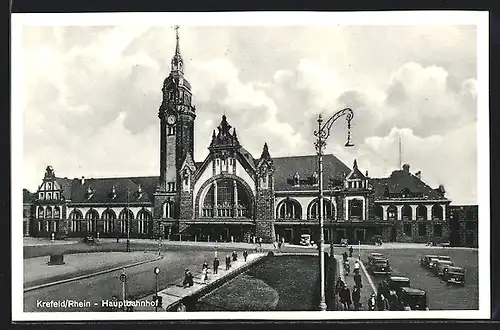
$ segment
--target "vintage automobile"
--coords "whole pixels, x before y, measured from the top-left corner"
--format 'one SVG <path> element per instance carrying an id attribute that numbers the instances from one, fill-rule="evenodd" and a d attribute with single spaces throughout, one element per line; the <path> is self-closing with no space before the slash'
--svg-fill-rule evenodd
<path id="1" fill-rule="evenodd" d="M 383 294 L 387 297 L 389 296 L 389 291 L 392 290 L 396 291 L 399 297 L 400 295 L 401 288 L 406 287 L 410 287 L 410 279 L 406 277 L 400 276 L 391 276 L 390 278 L 380 283 L 379 288 L 379 292 Z"/>
<path id="2" fill-rule="evenodd" d="M 444 269 L 444 271 L 443 280 L 448 284 L 456 284 L 465 285 L 465 271 L 463 268 L 455 266 L 448 266 L 448 267 Z"/>
<path id="3" fill-rule="evenodd" d="M 306 246 L 310 246 L 312 244 L 311 241 L 311 235 L 309 234 L 302 234 L 300 240 L 300 245 Z"/>
<path id="4" fill-rule="evenodd" d="M 439 276 L 443 276 L 446 268 L 454 265 L 452 261 L 444 260 L 437 260 L 433 265 L 432 271 L 433 271 L 435 275 Z"/>
<path id="5" fill-rule="evenodd" d="M 370 256 L 369 254 L 367 261 L 369 265 L 372 261 L 373 260 L 379 258 L 385 258 L 383 254 L 381 253 L 370 253 Z"/>
<path id="6" fill-rule="evenodd" d="M 402 287 L 398 295 L 399 299 L 399 309 L 404 311 L 406 306 L 410 307 L 411 310 L 427 310 L 428 308 L 427 300 L 427 296 L 425 291 L 420 289 L 408 287 Z"/>
<path id="7" fill-rule="evenodd" d="M 382 258 L 378 258 L 372 259 L 372 260 L 368 265 L 368 269 L 371 274 L 376 275 L 391 275 L 391 268 L 389 262 L 387 258 L 381 257 Z"/>
<path id="8" fill-rule="evenodd" d="M 348 239 L 343 238 L 343 239 L 340 240 L 340 245 L 343 247 L 347 247 L 349 244 Z"/>
<path id="9" fill-rule="evenodd" d="M 428 255 L 426 255 L 420 259 L 420 265 L 425 268 L 431 269 L 433 267 L 433 263 L 438 260 L 450 260 L 452 259 L 448 256 Z"/>

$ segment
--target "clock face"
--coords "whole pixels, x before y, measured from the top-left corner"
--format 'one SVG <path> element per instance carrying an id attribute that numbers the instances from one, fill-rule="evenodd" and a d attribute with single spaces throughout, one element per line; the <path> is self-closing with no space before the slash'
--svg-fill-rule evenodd
<path id="1" fill-rule="evenodd" d="M 175 123 L 176 120 L 176 116 L 172 114 L 170 115 L 169 115 L 167 119 L 167 123 L 171 125 Z"/>

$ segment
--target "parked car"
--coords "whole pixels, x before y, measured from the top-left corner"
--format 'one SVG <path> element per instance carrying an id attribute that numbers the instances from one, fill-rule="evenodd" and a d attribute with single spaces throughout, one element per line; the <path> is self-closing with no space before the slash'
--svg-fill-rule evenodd
<path id="1" fill-rule="evenodd" d="M 384 255 L 381 253 L 370 253 L 369 257 L 368 255 L 368 259 L 367 261 L 369 265 L 372 261 L 373 260 L 379 258 L 384 258 Z"/>
<path id="2" fill-rule="evenodd" d="M 433 264 L 433 269 L 432 269 L 435 275 L 439 276 L 443 276 L 446 268 L 450 266 L 453 266 L 453 262 L 452 261 L 444 260 L 438 260 L 437 262 Z"/>
<path id="3" fill-rule="evenodd" d="M 430 269 L 433 265 L 433 258 L 434 260 L 434 261 L 439 260 L 450 260 L 452 259 L 448 256 L 430 255 L 426 255 L 420 259 L 420 264 L 422 267 Z"/>
<path id="4" fill-rule="evenodd" d="M 463 268 L 455 266 L 448 266 L 444 271 L 443 280 L 448 284 L 457 284 L 464 285 L 465 283 L 465 271 Z"/>
<path id="5" fill-rule="evenodd" d="M 300 245 L 306 246 L 310 246 L 312 244 L 311 241 L 311 235 L 309 234 L 302 234 L 301 237 L 300 241 Z"/>
<path id="6" fill-rule="evenodd" d="M 410 287 L 411 285 L 410 279 L 406 277 L 400 276 L 391 276 L 390 278 L 382 282 L 381 283 L 381 291 L 380 293 L 384 294 L 384 296 L 388 297 L 390 289 L 391 290 L 395 290 L 399 297 L 401 290 L 401 288 L 406 287 Z"/>
<path id="7" fill-rule="evenodd" d="M 398 295 L 399 299 L 399 306 L 402 311 L 407 305 L 413 310 L 426 310 L 428 307 L 427 300 L 427 296 L 425 291 L 417 288 L 406 287 L 402 287 Z"/>
<path id="8" fill-rule="evenodd" d="M 380 257 L 382 258 L 377 258 L 372 260 L 369 264 L 368 266 L 369 270 L 369 272 L 375 275 L 391 275 L 391 268 L 388 259 L 386 258 Z"/>
<path id="9" fill-rule="evenodd" d="M 87 244 L 92 245 L 96 243 L 95 238 L 92 236 L 86 236 L 85 238 L 84 236 L 83 242 Z"/>

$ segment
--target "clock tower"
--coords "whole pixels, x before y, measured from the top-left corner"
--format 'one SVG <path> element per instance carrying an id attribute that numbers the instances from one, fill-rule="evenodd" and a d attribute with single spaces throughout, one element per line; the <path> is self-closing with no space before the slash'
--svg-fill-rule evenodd
<path id="1" fill-rule="evenodd" d="M 194 132 L 195 108 L 192 104 L 192 98 L 191 85 L 184 76 L 184 63 L 180 52 L 178 26 L 176 26 L 176 44 L 175 53 L 171 61 L 171 71 L 168 77 L 164 80 L 162 90 L 163 97 L 162 102 L 159 108 L 158 116 L 160 120 L 160 175 L 155 200 L 155 218 L 178 218 L 179 210 L 179 200 L 181 188 L 181 177 L 180 173 L 181 167 L 186 158 L 193 159 L 194 143 Z M 164 210 L 164 206 L 157 204 L 164 204 L 166 199 L 173 206 L 167 211 Z"/>
<path id="2" fill-rule="evenodd" d="M 162 90 L 163 96 L 162 102 L 159 109 L 160 129 L 160 180 L 159 185 L 162 191 L 174 192 L 178 190 L 180 176 L 179 175 L 180 167 L 188 154 L 193 158 L 194 144 L 194 132 L 195 108 L 192 104 L 192 98 L 191 85 L 184 76 L 184 63 L 180 52 L 178 28 L 176 26 L 176 46 L 175 53 L 171 61 L 171 71 L 168 77 L 164 81 Z"/>

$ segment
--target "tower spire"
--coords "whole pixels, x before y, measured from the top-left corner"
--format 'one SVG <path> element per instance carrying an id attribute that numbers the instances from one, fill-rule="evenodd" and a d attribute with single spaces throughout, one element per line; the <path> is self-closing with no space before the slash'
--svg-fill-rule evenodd
<path id="1" fill-rule="evenodd" d="M 173 28 L 175 29 L 176 37 L 176 44 L 175 53 L 172 59 L 171 64 L 171 71 L 174 72 L 178 72 L 182 74 L 183 72 L 183 60 L 181 54 L 180 55 L 179 26 L 177 25 Z"/>

